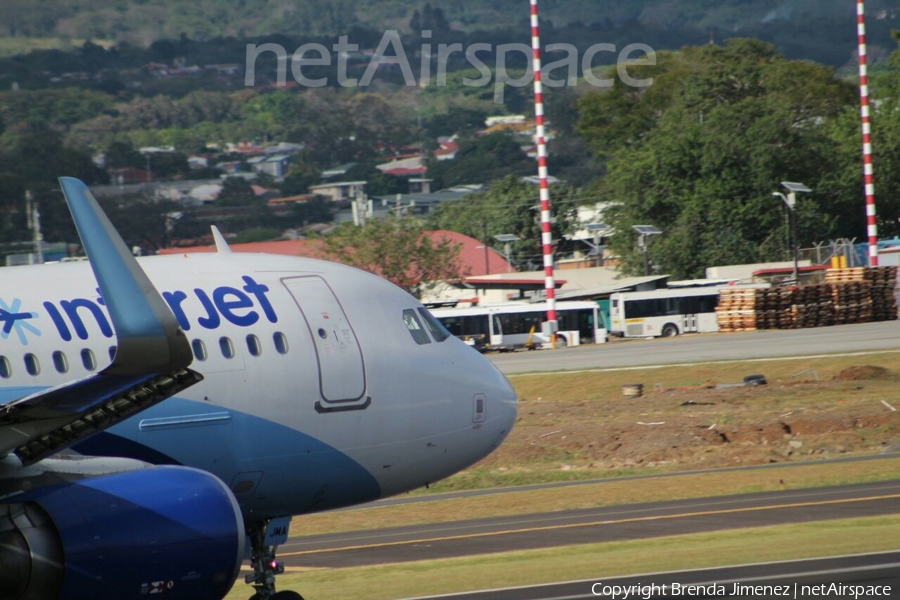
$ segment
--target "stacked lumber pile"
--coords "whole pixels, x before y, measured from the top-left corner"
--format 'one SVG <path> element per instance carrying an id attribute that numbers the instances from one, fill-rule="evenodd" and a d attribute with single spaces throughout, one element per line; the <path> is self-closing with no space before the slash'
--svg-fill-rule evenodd
<path id="1" fill-rule="evenodd" d="M 826 272 L 825 284 L 759 289 L 721 289 L 717 312 L 720 331 L 750 331 L 758 329 L 791 329 L 898 319 L 898 269 L 894 267 L 831 269 Z"/>
<path id="2" fill-rule="evenodd" d="M 793 316 L 793 322 L 791 328 L 808 328 L 834 325 L 834 312 L 832 292 L 829 285 L 804 285 L 794 289 L 793 302 L 790 311 Z"/>
<path id="3" fill-rule="evenodd" d="M 853 268 L 831 269 L 826 270 L 825 275 L 825 283 L 828 284 L 865 281 L 867 268 L 863 267 L 855 267 Z"/>
<path id="4" fill-rule="evenodd" d="M 871 283 L 871 293 L 873 317 L 874 321 L 898 320 L 897 291 L 898 271 L 897 267 L 874 267 L 865 270 L 865 279 Z"/>
<path id="5" fill-rule="evenodd" d="M 877 267 L 861 268 L 829 269 L 826 273 L 826 282 L 834 287 L 836 322 L 843 323 L 896 320 L 898 316 L 897 297 L 897 284 L 898 276 L 897 267 Z"/>
<path id="6" fill-rule="evenodd" d="M 758 329 L 775 329 L 779 328 L 779 323 L 783 309 L 787 304 L 788 300 L 779 288 L 768 288 L 760 290 L 760 300 L 757 306 L 757 315 L 756 320 Z"/>
<path id="7" fill-rule="evenodd" d="M 871 321 L 873 317 L 871 291 L 871 283 L 866 281 L 845 281 L 828 284 L 832 291 L 835 319 L 835 324 L 841 324 L 862 323 Z"/>
<path id="8" fill-rule="evenodd" d="M 720 290 L 719 301 L 716 309 L 718 325 L 721 331 L 751 331 L 756 330 L 758 323 L 758 307 L 762 306 L 763 292 L 769 291 L 762 289 L 752 289 L 733 288 Z"/>
<path id="9" fill-rule="evenodd" d="M 794 297 L 796 288 L 788 287 L 769 288 L 770 297 L 769 304 L 773 313 L 774 329 L 791 329 L 795 327 L 796 317 L 793 308 L 795 304 Z"/>

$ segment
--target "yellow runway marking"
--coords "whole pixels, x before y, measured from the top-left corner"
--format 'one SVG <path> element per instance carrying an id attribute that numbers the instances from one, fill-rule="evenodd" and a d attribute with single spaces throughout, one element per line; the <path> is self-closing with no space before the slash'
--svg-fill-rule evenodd
<path id="1" fill-rule="evenodd" d="M 881 500 L 900 499 L 900 494 L 858 498 L 820 501 L 718 510 L 655 516 L 637 517 L 614 520 L 606 520 L 580 523 L 553 525 L 448 536 L 340 547 L 279 553 L 280 557 L 330 553 L 345 551 L 429 543 L 515 534 L 620 524 L 657 521 L 695 517 L 710 516 L 783 509 L 867 502 Z"/>

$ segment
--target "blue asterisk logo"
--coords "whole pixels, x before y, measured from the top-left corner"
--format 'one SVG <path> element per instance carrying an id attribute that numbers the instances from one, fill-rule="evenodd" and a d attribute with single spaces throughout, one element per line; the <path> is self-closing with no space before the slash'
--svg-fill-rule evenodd
<path id="1" fill-rule="evenodd" d="M 0 299 L 0 323 L 2 323 L 2 330 L 0 330 L 0 338 L 7 339 L 14 330 L 23 345 L 28 345 L 26 331 L 38 337 L 42 334 L 36 327 L 26 321 L 30 319 L 38 318 L 38 314 L 33 312 L 20 312 L 21 303 L 21 299 L 15 298 L 10 306 L 4 300 Z"/>

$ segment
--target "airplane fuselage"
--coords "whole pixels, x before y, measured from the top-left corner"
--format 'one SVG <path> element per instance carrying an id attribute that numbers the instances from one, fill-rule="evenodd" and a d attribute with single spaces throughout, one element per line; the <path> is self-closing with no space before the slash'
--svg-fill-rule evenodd
<path id="1" fill-rule="evenodd" d="M 181 464 L 212 472 L 232 490 L 246 518 L 266 518 L 345 506 L 413 489 L 450 475 L 484 457 L 504 439 L 516 418 L 515 396 L 506 379 L 491 364 L 460 341 L 435 329 L 422 305 L 400 289 L 376 277 L 342 265 L 297 257 L 232 254 L 197 254 L 145 258 L 140 263 L 190 340 L 195 359 L 191 367 L 205 379 L 182 393 L 72 447 L 84 455 L 134 458 L 152 464 Z M 109 363 L 117 340 L 88 262 L 5 268 L 0 305 L 0 404 L 95 372 Z"/>

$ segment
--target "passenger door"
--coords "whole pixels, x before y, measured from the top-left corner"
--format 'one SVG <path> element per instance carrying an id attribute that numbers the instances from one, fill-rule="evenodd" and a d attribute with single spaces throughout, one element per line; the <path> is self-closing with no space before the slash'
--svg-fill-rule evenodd
<path id="1" fill-rule="evenodd" d="M 321 400 L 315 407 L 322 412 L 359 409 L 367 407 L 370 399 L 366 398 L 366 379 L 363 355 L 356 334 L 339 301 L 326 281 L 318 276 L 305 276 L 281 280 L 294 299 L 303 316 L 314 346 L 318 365 Z"/>

